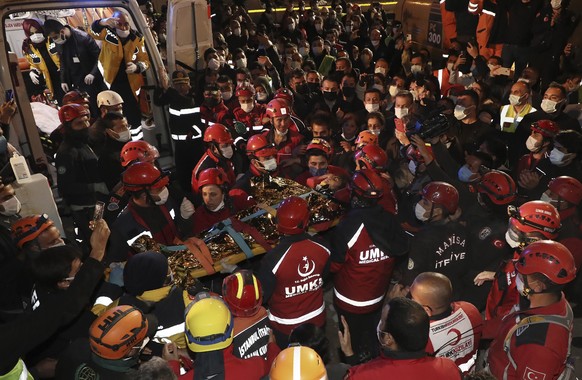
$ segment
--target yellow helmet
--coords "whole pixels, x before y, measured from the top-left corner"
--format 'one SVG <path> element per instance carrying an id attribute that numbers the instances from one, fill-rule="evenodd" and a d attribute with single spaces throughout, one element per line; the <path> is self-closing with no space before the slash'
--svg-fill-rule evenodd
<path id="1" fill-rule="evenodd" d="M 311 348 L 303 346 L 292 346 L 280 352 L 273 362 L 269 375 L 271 380 L 292 380 L 296 379 L 305 380 L 327 380 L 327 374 L 325 366 L 320 356 Z"/>
<path id="2" fill-rule="evenodd" d="M 186 337 L 188 346 L 192 352 L 206 352 L 220 350 L 226 348 L 232 343 L 234 330 L 233 329 L 233 316 L 224 301 L 219 297 L 206 292 L 201 292 L 196 297 L 188 306 L 185 313 Z"/>

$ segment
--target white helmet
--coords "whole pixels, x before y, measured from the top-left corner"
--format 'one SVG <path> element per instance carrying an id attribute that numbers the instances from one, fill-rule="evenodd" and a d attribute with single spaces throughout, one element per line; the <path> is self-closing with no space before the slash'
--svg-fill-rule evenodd
<path id="1" fill-rule="evenodd" d="M 124 102 L 122 98 L 119 94 L 114 91 L 108 90 L 99 93 L 97 97 L 97 104 L 99 108 L 103 105 L 108 106 L 113 106 L 121 104 L 125 103 Z"/>

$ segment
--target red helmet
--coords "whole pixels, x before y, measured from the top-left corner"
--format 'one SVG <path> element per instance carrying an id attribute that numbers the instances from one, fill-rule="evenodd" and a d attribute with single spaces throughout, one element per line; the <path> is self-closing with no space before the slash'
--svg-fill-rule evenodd
<path id="1" fill-rule="evenodd" d="M 77 118 L 90 115 L 89 110 L 84 106 L 79 104 L 73 103 L 74 104 L 69 104 L 62 106 L 59 110 L 59 118 L 61 123 L 70 122 Z"/>
<path id="2" fill-rule="evenodd" d="M 274 99 L 280 99 L 284 100 L 289 107 L 292 107 L 294 103 L 294 97 L 293 93 L 289 89 L 282 87 L 276 91 L 274 95 Z"/>
<path id="3" fill-rule="evenodd" d="M 245 84 L 238 86 L 236 89 L 235 95 L 236 97 L 243 96 L 248 97 L 252 97 L 255 95 L 255 91 L 254 87 L 249 84 Z"/>
<path id="4" fill-rule="evenodd" d="M 355 143 L 357 147 L 363 144 L 367 145 L 371 144 L 376 145 L 378 144 L 378 137 L 369 131 L 368 130 L 364 130 L 359 133 Z"/>
<path id="5" fill-rule="evenodd" d="M 155 189 L 165 187 L 169 182 L 169 178 L 151 163 L 145 162 L 137 162 L 127 168 L 123 174 L 122 182 L 126 190 L 133 192 L 136 192 L 149 189 Z"/>
<path id="6" fill-rule="evenodd" d="M 494 204 L 501 205 L 505 205 L 514 201 L 517 198 L 516 185 L 513 179 L 507 174 L 501 171 L 491 170 L 493 171 L 488 172 L 483 175 L 478 183 L 474 185 L 476 190 L 480 193 L 487 195 Z"/>
<path id="7" fill-rule="evenodd" d="M 208 185 L 215 185 L 220 187 L 224 185 L 228 185 L 230 184 L 227 176 L 223 169 L 219 168 L 210 168 L 204 170 L 198 175 L 197 186 L 197 191 L 201 190 L 203 186 Z"/>
<path id="8" fill-rule="evenodd" d="M 203 138 L 203 142 L 214 142 L 218 144 L 233 144 L 233 139 L 230 132 L 227 127 L 221 124 L 216 123 L 210 126 L 205 130 Z"/>
<path id="9" fill-rule="evenodd" d="M 333 150 L 330 144 L 326 140 L 319 138 L 313 138 L 306 148 L 306 153 L 312 149 L 316 149 L 322 151 L 328 159 L 329 159 L 333 151 Z"/>
<path id="10" fill-rule="evenodd" d="M 22 218 L 14 222 L 11 226 L 11 230 L 12 238 L 17 246 L 20 250 L 27 242 L 33 241 L 45 230 L 54 225 L 53 221 L 48 218 L 48 215 L 44 214 L 42 215 L 33 215 Z"/>
<path id="11" fill-rule="evenodd" d="M 274 156 L 277 154 L 277 150 L 273 144 L 268 142 L 265 136 L 261 134 L 257 134 L 250 137 L 247 143 L 246 147 L 246 151 L 248 156 L 257 157 L 265 157 Z"/>
<path id="12" fill-rule="evenodd" d="M 222 289 L 222 295 L 224 300 L 227 304 L 233 315 L 241 317 L 248 317 L 257 314 L 262 303 L 263 295 L 261 284 L 251 271 L 247 270 L 241 270 L 226 277 L 223 282 Z"/>
<path id="13" fill-rule="evenodd" d="M 73 90 L 68 92 L 63 96 L 62 105 L 75 104 L 89 104 L 89 96 L 86 92 L 82 92 L 78 90 Z"/>
<path id="14" fill-rule="evenodd" d="M 135 162 L 147 162 L 152 163 L 159 157 L 159 153 L 156 147 L 155 147 L 143 140 L 137 141 L 131 141 L 126 143 L 121 150 L 120 159 L 122 166 L 125 167 Z"/>
<path id="15" fill-rule="evenodd" d="M 355 154 L 355 161 L 359 160 L 364 162 L 367 168 L 382 170 L 387 166 L 388 158 L 386 152 L 381 148 L 377 145 L 366 145 L 357 150 Z"/>
<path id="16" fill-rule="evenodd" d="M 351 190 L 361 197 L 365 198 L 376 199 L 382 197 L 383 193 L 383 182 L 379 174 L 375 170 L 371 169 L 362 169 L 364 170 L 357 171 L 352 177 L 350 185 Z"/>
<path id="17" fill-rule="evenodd" d="M 557 134 L 558 134 L 560 130 L 558 125 L 554 121 L 548 120 L 540 120 L 535 122 L 530 126 L 531 130 L 541 134 L 547 138 L 553 138 Z"/>
<path id="18" fill-rule="evenodd" d="M 309 221 L 310 215 L 309 209 L 307 201 L 302 198 L 296 196 L 292 196 L 282 201 L 277 211 L 277 223 L 278 231 L 284 234 L 289 234 L 289 235 L 302 233 L 306 230 Z"/>
<path id="19" fill-rule="evenodd" d="M 422 197 L 437 205 L 443 206 L 449 214 L 453 214 L 458 210 L 459 194 L 455 187 L 445 182 L 437 181 L 426 184 L 422 191 Z"/>
<path id="20" fill-rule="evenodd" d="M 292 111 L 291 109 L 285 101 L 281 99 L 272 99 L 267 105 L 265 115 L 270 118 L 279 117 L 284 116 L 291 115 Z"/>
<path id="21" fill-rule="evenodd" d="M 555 239 L 561 226 L 560 216 L 558 211 L 552 204 L 542 201 L 531 201 L 525 203 L 517 209 L 515 206 L 508 206 L 508 213 L 510 217 L 510 223 L 520 231 L 525 233 L 534 232 L 540 232 L 548 239 Z"/>
<path id="22" fill-rule="evenodd" d="M 556 194 L 562 199 L 570 203 L 575 205 L 579 205 L 582 200 L 582 183 L 576 179 L 572 177 L 566 176 L 561 176 L 551 180 L 548 187 L 551 191 Z"/>
<path id="23" fill-rule="evenodd" d="M 575 261 L 570 251 L 561 243 L 549 240 L 542 240 L 529 244 L 522 252 L 519 259 L 515 265 L 517 272 L 523 275 L 528 275 L 536 273 L 542 274 L 555 284 L 562 285 L 567 284 L 576 278 L 576 272 Z"/>

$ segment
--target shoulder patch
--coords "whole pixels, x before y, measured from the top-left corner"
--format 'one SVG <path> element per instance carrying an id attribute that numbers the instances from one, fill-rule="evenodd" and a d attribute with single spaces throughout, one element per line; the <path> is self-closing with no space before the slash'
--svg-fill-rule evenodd
<path id="1" fill-rule="evenodd" d="M 67 170 L 66 167 L 62 166 L 59 166 L 57 170 L 58 174 L 65 174 Z"/>
<path id="2" fill-rule="evenodd" d="M 410 270 L 412 270 L 414 267 L 414 261 L 410 258 L 409 257 L 408 262 L 407 269 Z"/>
<path id="3" fill-rule="evenodd" d="M 119 209 L 119 204 L 115 202 L 112 202 L 107 205 L 107 210 L 111 211 L 115 211 Z"/>
<path id="4" fill-rule="evenodd" d="M 515 335 L 515 347 L 522 345 L 529 344 L 535 344 L 543 346 L 546 344 L 548 330 L 550 323 L 541 323 L 537 324 L 533 324 L 527 325 L 517 329 Z"/>
<path id="5" fill-rule="evenodd" d="M 481 229 L 478 235 L 480 240 L 484 240 L 489 236 L 491 235 L 492 231 L 492 229 L 488 226 Z"/>
<path id="6" fill-rule="evenodd" d="M 75 372 L 75 376 L 74 379 L 77 380 L 99 380 L 100 378 L 98 373 L 92 368 L 91 368 L 84 363 L 79 366 Z"/>

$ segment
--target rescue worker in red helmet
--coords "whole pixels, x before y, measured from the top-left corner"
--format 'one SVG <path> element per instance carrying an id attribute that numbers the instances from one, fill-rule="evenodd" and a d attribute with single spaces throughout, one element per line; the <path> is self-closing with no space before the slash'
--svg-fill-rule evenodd
<path id="1" fill-rule="evenodd" d="M 557 239 L 561 223 L 560 216 L 557 209 L 547 202 L 539 201 L 529 201 L 518 208 L 508 205 L 509 223 L 505 236 L 505 240 L 514 251 L 512 258 L 503 262 L 496 272 L 483 273 L 479 275 L 481 281 L 493 280 L 492 286 L 487 299 L 486 316 L 487 320 L 499 319 L 506 315 L 518 301 L 518 293 L 516 289 L 516 275 L 514 263 L 519 257 L 522 250 L 534 241 L 549 239 Z"/>
<path id="2" fill-rule="evenodd" d="M 202 204 L 196 208 L 193 224 L 192 233 L 196 235 L 210 228 L 215 224 L 228 218 L 238 212 L 252 207 L 255 203 L 242 189 L 231 189 L 231 183 L 228 177 L 221 168 L 210 168 L 202 171 L 198 177 L 197 186 L 197 192 L 200 196 L 202 200 Z"/>
<path id="3" fill-rule="evenodd" d="M 200 107 L 195 104 L 189 76 L 184 70 L 177 69 L 172 74 L 170 87 L 165 70 L 161 76 L 161 87 L 155 87 L 153 103 L 158 106 L 168 106 L 170 135 L 174 146 L 174 161 L 176 168 L 176 174 L 181 186 L 186 190 L 190 188 L 191 175 L 195 165 L 204 154 L 203 133 L 205 127 L 201 120 Z"/>
<path id="4" fill-rule="evenodd" d="M 408 238 L 393 215 L 385 211 L 378 203 L 382 195 L 383 182 L 379 175 L 372 169 L 364 169 L 354 174 L 349 185 L 351 190 L 351 208 L 341 222 L 337 225 L 330 238 L 332 243 L 331 270 L 334 275 L 334 306 L 339 316 L 345 317 L 351 333 L 354 350 L 360 357 L 360 361 L 368 357 L 377 355 L 376 334 L 374 327 L 378 320 L 383 300 L 392 276 L 396 261 L 408 251 Z"/>
<path id="5" fill-rule="evenodd" d="M 258 355 L 245 359 L 241 359 L 235 356 L 233 343 L 234 331 L 234 318 L 226 303 L 219 297 L 206 292 L 199 292 L 187 308 L 185 314 L 185 332 L 189 354 L 195 354 L 195 360 L 179 354 L 175 344 L 166 345 L 162 357 L 167 360 L 179 380 L 204 379 L 215 377 L 227 380 L 246 379 L 258 379 L 267 374 L 272 363 L 280 350 L 271 340 L 267 345 L 267 361 Z M 181 365 L 183 370 L 187 369 L 187 373 L 181 372 Z"/>
<path id="6" fill-rule="evenodd" d="M 570 251 L 574 258 L 577 270 L 582 266 L 582 232 L 579 207 L 582 202 L 582 183 L 573 177 L 566 176 L 562 176 L 553 179 L 549 182 L 547 190 L 542 195 L 540 200 L 547 202 L 554 206 L 559 212 L 562 225 L 559 235 L 558 241 L 566 246 Z"/>
<path id="7" fill-rule="evenodd" d="M 303 135 L 307 137 L 309 134 L 305 124 L 300 117 L 295 111 L 295 96 L 292 90 L 285 87 L 281 87 L 276 90 L 273 96 L 273 100 L 275 99 L 279 99 L 291 109 L 291 120 L 290 129 Z"/>
<path id="8" fill-rule="evenodd" d="M 245 359 L 256 356 L 260 356 L 267 360 L 267 346 L 269 342 L 269 336 L 268 332 L 270 328 L 267 310 L 262 306 L 263 298 L 263 292 L 262 287 L 256 276 L 250 270 L 239 270 L 224 278 L 222 288 L 222 296 L 234 317 L 233 355 L 238 358 Z"/>
<path id="9" fill-rule="evenodd" d="M 69 346 L 57 364 L 56 375 L 57 379 L 75 378 L 80 373 L 94 378 L 121 379 L 129 379 L 139 366 L 140 362 L 139 357 L 157 329 L 157 322 L 155 318 L 144 313 L 134 306 L 124 305 L 109 309 L 96 319 L 90 326 L 88 337 L 76 340 Z"/>
<path id="10" fill-rule="evenodd" d="M 417 302 L 425 309 L 430 319 L 429 341 L 426 348 L 426 352 L 435 356 L 452 359 L 464 374 L 472 370 L 476 362 L 477 352 L 482 334 L 483 319 L 479 311 L 473 304 L 463 301 L 452 301 L 453 291 L 451 282 L 444 274 L 433 272 L 425 272 L 418 275 L 414 280 L 408 292 L 407 297 Z"/>
<path id="11" fill-rule="evenodd" d="M 204 87 L 203 95 L 205 99 L 200 107 L 201 110 L 202 122 L 206 127 L 213 125 L 215 123 L 220 123 L 230 128 L 233 127 L 234 117 L 231 112 L 224 103 L 220 89 L 216 83 L 207 83 Z"/>
<path id="12" fill-rule="evenodd" d="M 210 168 L 220 168 L 227 175 L 229 183 L 234 183 L 235 179 L 234 168 L 233 162 L 235 151 L 233 144 L 233 139 L 229 130 L 223 124 L 213 124 L 204 131 L 204 142 L 206 147 L 206 151 L 195 166 L 191 174 L 191 188 L 194 193 L 198 193 L 198 178 L 201 172 Z"/>
<path id="13" fill-rule="evenodd" d="M 268 131 L 263 133 L 269 143 L 273 143 L 277 152 L 277 163 L 281 168 L 285 167 L 287 172 L 291 178 L 295 176 L 299 173 L 300 167 L 300 160 L 298 148 L 303 140 L 303 136 L 291 128 L 292 123 L 291 116 L 292 109 L 283 101 L 279 99 L 273 99 L 267 106 L 265 116 L 269 118 L 271 125 Z"/>
<path id="14" fill-rule="evenodd" d="M 307 201 L 299 197 L 293 196 L 282 201 L 277 211 L 277 229 L 282 236 L 277 246 L 267 253 L 262 262 L 260 270 L 257 276 L 263 286 L 264 296 L 264 302 L 269 305 L 269 319 L 279 347 L 283 348 L 288 345 L 288 338 L 293 328 L 303 323 L 310 323 L 322 327 L 325 323 L 325 304 L 323 298 L 323 281 L 329 270 L 330 250 L 327 243 L 318 237 L 307 234 L 310 217 L 310 213 Z"/>
<path id="15" fill-rule="evenodd" d="M 191 201 L 187 198 L 176 188 L 168 186 L 169 180 L 167 174 L 163 173 L 152 164 L 147 162 L 138 162 L 128 167 L 124 173 L 122 180 L 125 190 L 131 197 L 127 206 L 117 218 L 113 224 L 111 241 L 108 253 L 108 260 L 113 262 L 126 261 L 130 252 L 130 246 L 136 238 L 145 233 L 161 244 L 172 245 L 176 239 L 190 234 L 192 226 L 192 219 L 195 209 Z"/>
<path id="16" fill-rule="evenodd" d="M 386 211 L 396 215 L 398 212 L 398 207 L 396 195 L 393 190 L 393 181 L 387 171 L 388 163 L 388 158 L 386 153 L 379 145 L 369 144 L 357 149 L 354 156 L 354 160 L 356 164 L 356 171 L 367 169 L 373 169 L 379 174 L 382 179 L 383 185 L 383 194 L 379 202 L 379 203 Z"/>
<path id="17" fill-rule="evenodd" d="M 82 92 L 76 89 L 74 90 L 69 91 L 64 95 L 63 100 L 63 105 L 72 104 L 79 104 L 84 105 L 88 110 L 89 108 L 89 96 L 86 92 Z"/>
<path id="18" fill-rule="evenodd" d="M 263 120 L 266 108 L 265 104 L 258 104 L 255 100 L 255 90 L 253 86 L 249 84 L 245 84 L 236 88 L 235 96 L 237 97 L 240 105 L 233 110 L 234 117 L 238 135 L 235 141 L 246 140 L 252 135 L 263 132 Z M 242 128 L 237 122 L 244 124 L 244 131 Z"/>
<path id="19" fill-rule="evenodd" d="M 568 249 L 558 242 L 543 240 L 532 243 L 526 247 L 515 264 L 517 288 L 522 300 L 512 313 L 504 317 L 498 329 L 486 329 L 484 337 L 493 338 L 487 358 L 488 371 L 499 379 L 549 379 L 568 378 L 573 375 L 573 368 L 568 367 L 573 329 L 573 312 L 562 291 L 565 285 L 574 280 L 576 273 L 575 261 Z"/>
<path id="20" fill-rule="evenodd" d="M 57 180 L 59 193 L 70 208 L 75 224 L 78 229 L 78 237 L 87 243 L 91 234 L 89 223 L 92 219 L 96 201 L 105 198 L 109 192 L 105 184 L 99 176 L 98 163 L 97 157 L 88 144 L 89 111 L 84 106 L 77 104 L 70 104 L 62 107 L 59 111 L 59 118 L 64 127 L 64 141 L 60 146 L 55 158 L 55 164 L 57 171 Z"/>
<path id="21" fill-rule="evenodd" d="M 437 181 L 426 184 L 421 193 L 422 197 L 415 206 L 414 210 L 416 218 L 424 224 L 420 231 L 415 233 L 411 243 L 408 261 L 405 265 L 403 279 L 404 285 L 411 285 L 415 277 L 420 273 L 428 271 L 441 273 L 445 275 L 451 280 L 454 292 L 453 300 L 462 299 L 462 293 L 473 278 L 467 279 L 465 274 L 470 270 L 473 258 L 472 251 L 468 245 L 468 230 L 459 220 L 463 211 L 459 206 L 459 193 L 451 184 Z"/>
<path id="22" fill-rule="evenodd" d="M 249 170 L 241 177 L 236 182 L 234 188 L 241 189 L 248 193 L 251 193 L 252 181 L 263 179 L 267 179 L 272 176 L 278 176 L 278 172 L 277 151 L 274 144 L 270 143 L 264 135 L 260 134 L 261 135 L 255 135 L 250 137 L 246 145 L 246 154 L 250 161 Z"/>
<path id="23" fill-rule="evenodd" d="M 319 138 L 314 138 L 308 144 L 304 155 L 308 170 L 296 177 L 294 181 L 312 188 L 316 188 L 320 183 L 325 181 L 328 185 L 331 192 L 335 192 L 347 183 L 349 175 L 345 169 L 329 164 L 333 154 L 333 150 L 330 144 L 326 140 Z M 339 177 L 339 179 L 334 181 L 326 181 L 331 177 Z"/>

